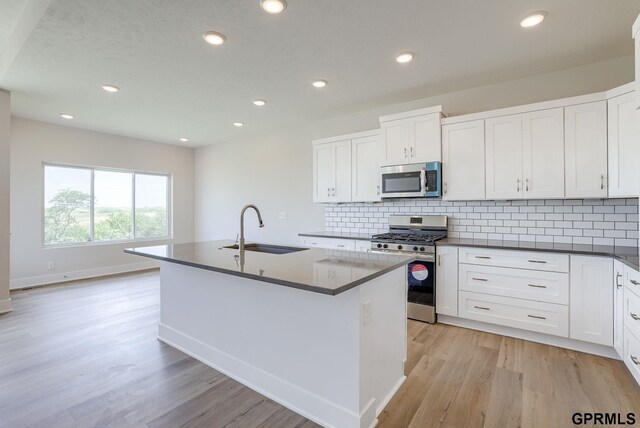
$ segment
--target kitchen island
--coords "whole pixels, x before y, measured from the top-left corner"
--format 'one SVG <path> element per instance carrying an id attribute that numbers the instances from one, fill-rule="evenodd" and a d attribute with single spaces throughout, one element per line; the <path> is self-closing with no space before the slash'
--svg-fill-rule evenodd
<path id="1" fill-rule="evenodd" d="M 161 260 L 161 313 L 159 331 L 160 340 L 186 353 L 283 405 L 326 427 L 375 427 L 377 417 L 405 379 L 403 366 L 406 359 L 406 315 L 407 287 L 406 266 L 414 257 L 317 249 L 277 247 L 251 247 L 242 253 L 232 247 L 233 241 L 212 241 L 196 243 L 166 245 L 126 249 L 127 253 Z"/>

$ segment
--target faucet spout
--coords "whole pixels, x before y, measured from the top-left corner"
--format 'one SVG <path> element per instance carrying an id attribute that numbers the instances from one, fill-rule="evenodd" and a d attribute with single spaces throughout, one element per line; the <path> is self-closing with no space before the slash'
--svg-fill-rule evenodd
<path id="1" fill-rule="evenodd" d="M 244 230 L 244 215 L 247 209 L 251 208 L 256 212 L 258 219 L 260 228 L 264 228 L 264 225 L 261 214 L 259 210 L 256 206 L 252 204 L 248 204 L 242 208 L 240 215 L 240 231 L 239 250 L 241 254 L 245 251 L 244 249 L 245 245 Z"/>

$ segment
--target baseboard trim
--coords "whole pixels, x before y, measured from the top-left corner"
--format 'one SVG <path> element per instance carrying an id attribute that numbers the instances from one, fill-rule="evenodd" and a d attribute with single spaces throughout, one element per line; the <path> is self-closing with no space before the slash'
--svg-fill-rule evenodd
<path id="1" fill-rule="evenodd" d="M 542 333 L 527 331 L 510 327 L 496 325 L 483 322 L 444 315 L 438 315 L 438 322 L 445 324 L 487 332 L 544 344 L 573 350 L 619 360 L 622 360 L 613 347 L 590 343 L 563 337 L 554 336 Z"/>
<path id="2" fill-rule="evenodd" d="M 359 427 L 362 415 L 356 414 L 341 406 L 276 376 L 170 327 L 160 324 L 158 339 L 213 368 L 253 390 L 284 406 L 310 420 L 328 428 L 351 427 Z M 374 403 L 370 403 L 370 407 L 374 407 Z M 376 421 L 370 426 L 375 426 Z M 303 407 L 309 409 L 303 411 Z"/>
<path id="3" fill-rule="evenodd" d="M 10 280 L 10 290 L 16 290 L 32 287 L 66 282 L 85 279 L 137 271 L 151 269 L 159 267 L 159 262 L 153 261 L 146 261 L 137 263 L 111 266 L 69 272 L 65 272 L 15 279 Z"/>
<path id="4" fill-rule="evenodd" d="M 376 407 L 376 417 L 380 415 L 381 413 L 391 400 L 400 388 L 407 378 L 407 376 L 403 375 L 389 392 L 386 397 L 384 397 Z M 376 423 L 377 425 L 377 418 Z"/>
<path id="5" fill-rule="evenodd" d="M 12 303 L 10 297 L 9 299 L 1 300 L 0 301 L 0 314 L 7 313 L 12 311 Z"/>

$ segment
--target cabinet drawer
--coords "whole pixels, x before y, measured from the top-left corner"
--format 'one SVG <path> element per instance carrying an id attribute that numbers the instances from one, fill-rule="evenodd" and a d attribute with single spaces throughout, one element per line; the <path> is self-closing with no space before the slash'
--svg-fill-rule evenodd
<path id="1" fill-rule="evenodd" d="M 569 301 L 569 275 L 564 273 L 537 271 L 465 264 L 460 264 L 459 269 L 459 289 L 465 291 L 532 300 L 536 301 L 568 305 Z"/>
<path id="2" fill-rule="evenodd" d="M 568 306 L 526 300 L 461 291 L 459 295 L 459 317 L 495 324 L 564 337 L 568 337 L 569 326 L 568 319 Z"/>
<path id="3" fill-rule="evenodd" d="M 634 333 L 637 338 L 640 338 L 640 298 L 634 292 L 630 292 L 628 288 L 625 288 L 624 293 L 624 309 L 623 318 L 625 327 L 633 333 Z"/>
<path id="4" fill-rule="evenodd" d="M 515 268 L 568 273 L 569 269 L 569 256 L 565 254 L 559 254 L 544 252 L 534 252 L 514 250 L 499 250 L 475 248 L 460 248 L 460 263 L 490 266 Z"/>
<path id="5" fill-rule="evenodd" d="M 624 339 L 624 354 L 623 359 L 627 367 L 636 380 L 636 382 L 640 383 L 640 342 L 629 330 L 625 328 Z"/>
<path id="6" fill-rule="evenodd" d="M 624 273 L 624 283 L 626 287 L 634 292 L 640 296 L 640 273 L 634 269 L 628 266 L 625 266 Z"/>
<path id="7" fill-rule="evenodd" d="M 355 240 L 344 239 L 334 238 L 310 237 L 302 237 L 302 245 L 310 247 L 316 247 L 321 248 L 342 250 L 349 251 L 355 251 L 356 247 Z"/>

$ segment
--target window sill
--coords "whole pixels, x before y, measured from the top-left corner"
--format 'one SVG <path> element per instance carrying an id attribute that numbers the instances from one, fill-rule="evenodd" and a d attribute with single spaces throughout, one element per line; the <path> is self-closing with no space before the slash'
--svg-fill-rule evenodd
<path id="1" fill-rule="evenodd" d="M 159 243 L 173 240 L 173 237 L 152 238 L 146 238 L 130 240 L 97 241 L 92 241 L 72 243 L 52 244 L 44 244 L 42 248 L 46 250 L 51 249 L 75 248 L 94 247 L 117 245 L 122 245 L 137 246 L 138 244 Z"/>

